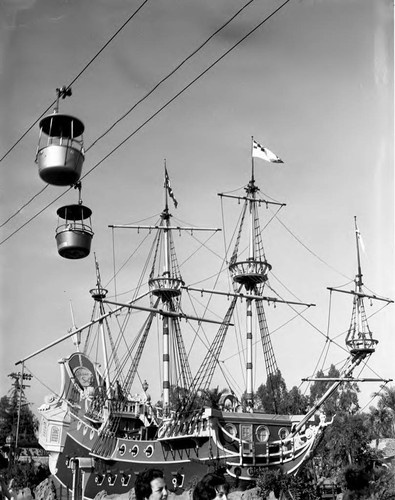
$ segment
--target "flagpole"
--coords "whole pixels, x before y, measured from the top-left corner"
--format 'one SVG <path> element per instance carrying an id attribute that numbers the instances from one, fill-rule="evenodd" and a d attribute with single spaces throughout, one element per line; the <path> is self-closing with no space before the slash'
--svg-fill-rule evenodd
<path id="1" fill-rule="evenodd" d="M 252 177 L 251 179 L 254 183 L 254 164 L 253 147 L 253 136 L 251 136 L 251 152 L 252 168 Z"/>
<path id="2" fill-rule="evenodd" d="M 168 211 L 168 176 L 166 163 L 166 159 L 164 159 L 165 180 L 164 184 L 165 192 L 165 211 Z"/>
<path id="3" fill-rule="evenodd" d="M 360 257 L 360 238 L 361 238 L 359 229 L 357 225 L 357 218 L 358 217 L 354 216 L 355 232 L 356 238 L 357 258 L 357 268 L 358 266 L 357 283 L 359 287 L 359 288 L 363 285 L 362 280 L 361 260 Z"/>

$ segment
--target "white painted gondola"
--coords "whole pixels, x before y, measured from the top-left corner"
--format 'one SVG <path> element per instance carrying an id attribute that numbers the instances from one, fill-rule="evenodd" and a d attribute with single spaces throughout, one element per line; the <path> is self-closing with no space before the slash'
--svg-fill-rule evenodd
<path id="1" fill-rule="evenodd" d="M 90 251 L 93 234 L 90 219 L 92 212 L 89 208 L 81 204 L 74 204 L 61 207 L 57 211 L 59 219 L 58 226 L 56 230 L 56 238 L 58 253 L 63 257 L 69 259 L 78 259 L 83 258 L 89 255 Z M 85 221 L 89 218 L 89 224 Z"/>
<path id="2" fill-rule="evenodd" d="M 43 118 L 40 122 L 40 132 L 39 141 L 36 158 L 39 170 L 39 174 L 42 180 L 49 184 L 60 186 L 74 185 L 78 181 L 81 175 L 84 160 L 83 139 L 84 125 L 78 118 L 64 114 L 59 114 L 56 112 Z"/>

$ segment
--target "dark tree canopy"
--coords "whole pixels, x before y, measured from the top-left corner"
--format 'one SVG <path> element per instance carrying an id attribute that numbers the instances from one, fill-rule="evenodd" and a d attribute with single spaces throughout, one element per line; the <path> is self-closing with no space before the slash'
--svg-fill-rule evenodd
<path id="1" fill-rule="evenodd" d="M 275 374 L 269 376 L 266 383 L 259 386 L 256 393 L 256 397 L 258 406 L 268 413 L 283 414 L 302 414 L 306 412 L 309 403 L 308 398 L 301 393 L 299 389 L 295 386 L 289 391 L 279 369 Z"/>
<path id="2" fill-rule="evenodd" d="M 359 409 L 358 396 L 359 389 L 356 383 L 342 383 L 330 397 L 324 402 L 322 409 L 327 416 L 331 417 L 340 412 L 345 412 L 354 414 Z M 332 381 L 315 381 L 310 388 L 310 404 L 313 405 L 319 400 L 333 383 Z M 316 377 L 319 378 L 340 378 L 340 371 L 332 364 L 326 376 L 322 370 L 317 372 Z"/>
<path id="3" fill-rule="evenodd" d="M 6 443 L 8 437 L 15 439 L 18 419 L 18 407 L 19 403 L 18 398 L 12 396 L 3 396 L 0 400 L 0 420 L 1 424 L 0 429 L 0 443 L 2 444 Z M 28 404 L 25 401 L 21 406 L 19 428 L 19 438 L 18 442 L 19 446 L 31 446 L 37 444 L 36 433 L 38 429 L 38 421 L 30 409 Z"/>

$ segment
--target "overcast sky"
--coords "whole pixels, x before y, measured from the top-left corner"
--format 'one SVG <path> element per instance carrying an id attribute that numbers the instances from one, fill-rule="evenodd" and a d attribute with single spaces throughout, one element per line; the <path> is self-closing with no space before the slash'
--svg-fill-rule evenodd
<path id="1" fill-rule="evenodd" d="M 139 128 L 151 116 L 283 3 L 273 0 L 252 2 L 217 36 L 91 149 L 95 140 L 241 8 L 246 2 L 235 0 L 150 0 L 81 75 L 77 76 L 140 5 L 136 0 L 0 0 L 0 144 L 1 262 L 1 338 L 0 395 L 7 393 L 15 362 L 61 336 L 71 327 L 70 299 L 78 326 L 90 319 L 91 300 L 88 291 L 96 284 L 93 251 L 98 257 L 105 283 L 112 274 L 112 245 L 109 224 L 134 222 L 162 211 L 163 162 L 165 158 L 179 206 L 173 214 L 192 225 L 222 226 L 220 203 L 216 193 L 235 190 L 249 182 L 251 136 L 284 159 L 283 166 L 256 161 L 256 182 L 267 196 L 288 204 L 279 216 L 289 230 L 264 242 L 268 259 L 283 283 L 291 282 L 291 290 L 305 301 L 318 303 L 310 318 L 322 332 L 327 330 L 327 286 L 342 285 L 356 272 L 353 217 L 357 215 L 366 250 L 362 257 L 365 282 L 374 293 L 395 298 L 394 273 L 393 6 L 390 0 L 291 0 L 143 127 Z M 89 258 L 70 262 L 58 256 L 54 237 L 59 206 L 77 201 L 76 191 L 50 186 L 20 211 L 44 186 L 34 162 L 39 131 L 37 123 L 21 141 L 21 137 L 55 99 L 55 88 L 72 83 L 73 96 L 60 102 L 62 112 L 77 116 L 84 122 L 86 155 L 84 174 L 97 165 L 83 181 L 82 199 L 93 211 L 92 223 L 95 234 Z M 277 341 L 279 365 L 290 388 L 311 372 L 323 344 L 323 336 L 310 334 L 307 341 L 301 330 Z M 70 353 L 71 342 L 38 357 L 27 365 L 34 375 L 27 397 L 37 407 L 49 389 L 58 390 L 57 359 Z M 383 378 L 394 377 L 394 306 L 373 317 L 371 327 L 380 342 L 371 366 Z M 345 305 L 339 319 L 345 331 L 349 325 L 351 308 Z M 132 137 L 107 159 L 102 159 L 132 133 Z M 373 383 L 364 389 L 365 399 L 379 386 Z M 20 140 L 6 157 L 2 156 Z"/>

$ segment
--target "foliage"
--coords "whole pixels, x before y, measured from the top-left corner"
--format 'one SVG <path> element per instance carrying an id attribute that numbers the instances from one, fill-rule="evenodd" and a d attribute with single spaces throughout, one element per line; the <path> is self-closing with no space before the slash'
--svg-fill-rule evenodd
<path id="1" fill-rule="evenodd" d="M 3 396 L 0 400 L 0 444 L 3 445 L 6 441 L 8 436 L 12 435 L 15 439 L 18 417 L 18 398 L 14 395 L 9 396 Z M 36 444 L 37 440 L 35 435 L 38 428 L 38 421 L 30 409 L 27 403 L 25 403 L 21 406 L 19 428 L 19 445 L 22 446 L 28 444 Z"/>
<path id="2" fill-rule="evenodd" d="M 219 387 L 214 388 L 203 391 L 197 391 L 197 393 L 192 393 L 187 389 L 175 385 L 171 385 L 170 390 L 170 409 L 176 411 L 183 407 L 187 402 L 190 403 L 189 408 L 192 410 L 201 408 L 205 406 L 213 408 L 219 408 L 219 404 L 221 397 L 229 392 L 228 388 L 220 390 Z M 156 408 L 162 408 L 163 404 L 162 399 L 156 403 Z"/>
<path id="3" fill-rule="evenodd" d="M 317 500 L 318 498 L 314 480 L 308 468 L 304 468 L 299 471 L 297 475 L 288 475 L 277 468 L 265 470 L 258 475 L 256 482 L 262 498 L 267 498 L 272 491 L 277 498 L 279 498 L 281 492 L 291 498 L 296 498 L 306 500 Z"/>
<path id="4" fill-rule="evenodd" d="M 215 388 L 204 391 L 201 397 L 203 405 L 213 408 L 219 408 L 219 404 L 222 396 L 228 393 L 229 391 L 228 389 L 224 389 L 220 390 L 218 386 Z"/>
<path id="5" fill-rule="evenodd" d="M 378 403 L 378 407 L 381 408 L 389 408 L 395 415 L 395 386 L 382 385 L 380 391 L 373 394 L 373 395 L 378 397 L 379 398 Z"/>
<path id="6" fill-rule="evenodd" d="M 359 389 L 356 383 L 348 383 L 342 383 L 324 403 L 322 407 L 323 411 L 329 418 L 340 412 L 355 413 L 359 409 L 358 396 Z M 319 400 L 334 382 L 316 381 L 311 385 L 310 392 L 310 404 L 313 405 L 319 401 Z M 322 370 L 317 372 L 316 377 L 319 378 L 340 378 L 340 371 L 332 364 L 326 376 Z"/>
<path id="7" fill-rule="evenodd" d="M 344 413 L 337 416 L 332 424 L 326 430 L 322 440 L 318 446 L 316 452 L 320 459 L 321 466 L 326 476 L 339 479 L 339 473 L 346 467 L 355 464 L 362 466 L 366 466 L 371 463 L 372 457 L 372 451 L 369 445 L 370 441 L 369 429 L 366 424 L 366 420 L 362 414 L 352 415 Z"/>
<path id="8" fill-rule="evenodd" d="M 376 440 L 376 446 L 381 438 L 395 438 L 394 423 L 394 414 L 389 408 L 383 407 L 376 408 L 372 406 L 369 408 L 370 412 L 366 416 L 370 431 L 372 440 Z"/>
<path id="9" fill-rule="evenodd" d="M 20 489 L 25 487 L 34 488 L 48 477 L 51 475 L 48 467 L 40 464 L 37 466 L 32 462 L 14 462 L 4 474 L 5 479 L 8 483 L 13 478 L 13 489 Z"/>
<path id="10" fill-rule="evenodd" d="M 379 437 L 395 437 L 395 386 L 382 385 L 380 391 L 373 394 L 373 396 L 378 397 L 377 408 L 376 412 L 370 407 L 371 413 L 375 413 L 376 421 L 380 430 L 378 431 L 383 435 Z M 389 423 L 391 419 L 393 423 Z"/>
<path id="11" fill-rule="evenodd" d="M 277 370 L 275 374 L 269 375 L 266 384 L 261 384 L 258 388 L 256 394 L 258 406 L 268 413 L 285 414 L 301 414 L 305 413 L 308 405 L 308 398 L 301 394 L 300 390 L 295 385 L 289 392 L 280 370 Z"/>
<path id="12" fill-rule="evenodd" d="M 394 487 L 395 483 L 394 470 L 391 468 L 381 466 L 368 468 L 355 465 L 351 465 L 344 470 L 344 484 L 348 494 L 347 497 L 351 499 L 363 499 L 370 498 L 379 500 L 395 500 L 395 494 Z"/>

